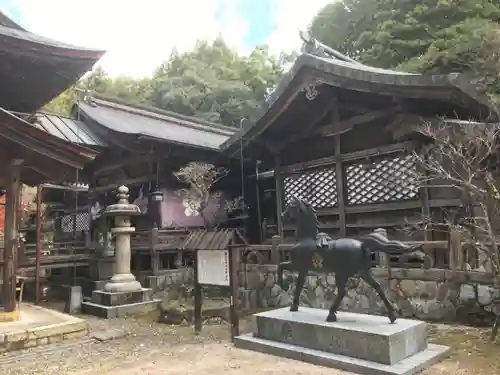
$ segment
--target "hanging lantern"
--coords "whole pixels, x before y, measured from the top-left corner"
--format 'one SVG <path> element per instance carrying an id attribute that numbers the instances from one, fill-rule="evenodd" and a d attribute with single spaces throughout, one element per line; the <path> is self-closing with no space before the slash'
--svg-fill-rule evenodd
<path id="1" fill-rule="evenodd" d="M 163 192 L 158 189 L 155 189 L 154 191 L 150 193 L 151 200 L 155 202 L 159 202 L 163 201 Z"/>

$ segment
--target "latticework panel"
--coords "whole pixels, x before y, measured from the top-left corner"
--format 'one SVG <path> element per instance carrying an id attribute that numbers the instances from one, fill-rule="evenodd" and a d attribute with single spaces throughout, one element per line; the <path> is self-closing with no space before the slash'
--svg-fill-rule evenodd
<path id="1" fill-rule="evenodd" d="M 75 228 L 75 232 L 87 232 L 90 230 L 89 213 L 87 212 L 81 212 L 71 215 L 66 215 L 61 218 L 61 224 L 62 232 L 68 233 L 72 233 Z M 76 219 L 76 227 L 74 224 Z"/>
<path id="2" fill-rule="evenodd" d="M 418 198 L 418 189 L 417 182 L 415 178 L 416 166 L 414 159 L 411 155 L 407 155 L 394 158 L 386 159 L 370 164 L 351 164 L 346 167 L 346 178 L 348 202 L 349 205 L 377 203 L 396 201 L 410 200 Z"/>
<path id="3" fill-rule="evenodd" d="M 331 168 L 308 172 L 305 172 L 299 175 L 293 175 L 285 177 L 284 182 L 284 189 L 285 201 L 287 204 L 294 195 L 297 198 L 305 200 L 311 204 L 315 209 L 322 208 L 333 207 L 337 205 L 338 201 L 337 194 L 335 169 Z"/>

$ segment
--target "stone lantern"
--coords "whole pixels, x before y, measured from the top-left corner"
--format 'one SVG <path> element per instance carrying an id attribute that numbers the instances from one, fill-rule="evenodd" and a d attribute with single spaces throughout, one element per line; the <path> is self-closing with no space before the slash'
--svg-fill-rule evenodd
<path id="1" fill-rule="evenodd" d="M 109 292 L 132 292 L 142 290 L 142 286 L 131 272 L 131 233 L 135 231 L 135 228 L 131 226 L 131 216 L 140 215 L 141 213 L 140 208 L 136 205 L 130 204 L 128 200 L 129 194 L 129 189 L 125 186 L 120 186 L 117 190 L 117 194 L 118 202 L 106 208 L 103 214 L 106 216 L 110 216 L 114 217 L 114 228 L 111 229 L 111 233 L 115 234 L 115 261 L 114 274 L 104 287 L 104 291 Z"/>
<path id="2" fill-rule="evenodd" d="M 136 230 L 131 225 L 130 217 L 141 214 L 139 207 L 128 202 L 128 187 L 120 186 L 117 190 L 118 203 L 106 207 L 103 215 L 114 217 L 114 227 L 110 231 L 115 234 L 115 254 L 114 275 L 107 281 L 102 290 L 93 290 L 92 295 L 92 300 L 83 302 L 82 307 L 83 312 L 106 318 L 112 318 L 119 317 L 156 310 L 161 300 L 154 299 L 153 289 L 143 288 L 131 272 L 131 233 Z"/>

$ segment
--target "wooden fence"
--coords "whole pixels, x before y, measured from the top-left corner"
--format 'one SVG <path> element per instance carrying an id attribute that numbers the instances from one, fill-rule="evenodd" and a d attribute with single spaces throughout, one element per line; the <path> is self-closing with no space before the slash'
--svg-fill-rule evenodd
<path id="1" fill-rule="evenodd" d="M 390 279 L 413 280 L 443 282 L 450 281 L 461 283 L 493 284 L 494 277 L 491 265 L 488 261 L 479 261 L 483 256 L 472 246 L 464 246 L 460 239 L 460 233 L 451 230 L 448 241 L 405 241 L 409 245 L 421 244 L 424 253 L 429 254 L 422 258 L 412 254 L 390 257 L 383 253 L 375 253 L 373 273 L 377 277 Z M 287 259 L 289 250 L 294 244 L 281 243 L 280 236 L 273 236 L 271 244 L 249 245 L 244 249 L 244 262 L 259 264 L 276 264 Z M 436 251 L 443 251 L 448 252 L 450 261 L 447 268 L 435 268 L 432 254 Z M 415 258 L 418 260 L 411 263 L 411 258 Z M 482 268 L 478 269 L 481 264 Z"/>

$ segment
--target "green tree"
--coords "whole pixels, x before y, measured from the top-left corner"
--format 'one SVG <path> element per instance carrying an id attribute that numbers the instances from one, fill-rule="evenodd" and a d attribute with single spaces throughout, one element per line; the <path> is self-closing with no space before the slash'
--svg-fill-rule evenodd
<path id="1" fill-rule="evenodd" d="M 158 68 L 152 79 L 151 86 L 150 100 L 154 106 L 186 115 L 193 116 L 231 126 L 238 126 L 241 118 L 250 118 L 257 108 L 263 103 L 270 88 L 274 87 L 283 76 L 283 64 L 291 60 L 292 56 L 284 55 L 277 57 L 272 56 L 266 46 L 259 46 L 248 56 L 241 56 L 236 52 L 228 47 L 222 39 L 217 39 L 213 43 L 199 42 L 193 51 L 180 54 L 176 50 L 171 54 L 170 58 Z"/>
<path id="2" fill-rule="evenodd" d="M 324 7 L 313 20 L 310 29 L 311 34 L 324 43 L 366 64 L 378 67 L 420 72 L 448 73 L 453 72 L 468 72 L 484 91 L 495 96 L 499 89 L 498 78 L 498 49 L 500 28 L 497 24 L 500 20 L 500 3 L 489 0 L 346 0 L 342 3 L 336 2 Z"/>
<path id="3" fill-rule="evenodd" d="M 105 72 L 103 68 L 98 66 L 98 67 L 78 81 L 76 84 L 65 91 L 60 95 L 45 106 L 43 110 L 68 115 L 73 104 L 77 101 L 81 94 L 77 93 L 87 90 L 111 96 L 118 98 L 141 103 L 145 102 L 148 98 L 151 86 L 151 79 L 147 78 L 136 80 L 129 77 L 123 76 L 112 78 Z"/>
<path id="4" fill-rule="evenodd" d="M 319 12 L 313 19 L 310 28 L 311 35 L 323 43 L 354 59 L 361 59 L 365 50 L 360 48 L 357 43 L 360 36 L 364 31 L 375 29 L 375 20 L 373 16 L 377 7 L 378 0 L 345 0 L 343 1 L 334 1 L 323 8 Z"/>
<path id="5" fill-rule="evenodd" d="M 169 59 L 158 68 L 152 78 L 137 80 L 125 77 L 110 78 L 102 68 L 98 68 L 82 79 L 73 87 L 47 105 L 45 109 L 57 112 L 68 113 L 77 96 L 75 88 L 82 90 L 89 90 L 134 102 L 150 104 L 159 108 L 231 126 L 239 126 L 240 118 L 250 118 L 264 101 L 268 93 L 283 77 L 283 65 L 293 60 L 294 55 L 284 54 L 272 56 L 266 46 L 257 46 L 249 56 L 242 56 L 227 46 L 223 39 L 217 39 L 213 43 L 199 42 L 193 50 L 182 54 L 174 50 Z"/>

